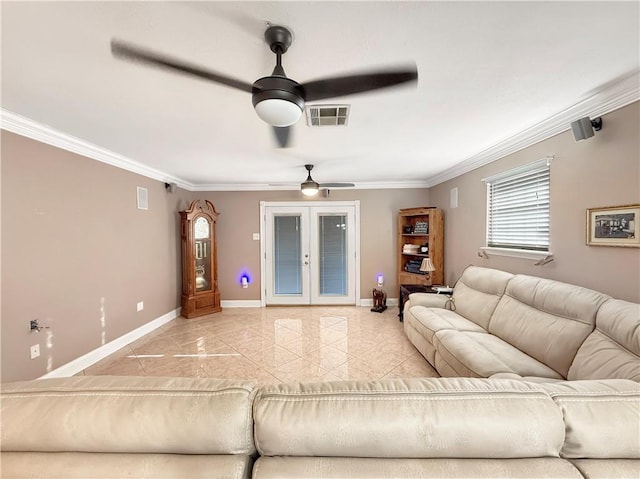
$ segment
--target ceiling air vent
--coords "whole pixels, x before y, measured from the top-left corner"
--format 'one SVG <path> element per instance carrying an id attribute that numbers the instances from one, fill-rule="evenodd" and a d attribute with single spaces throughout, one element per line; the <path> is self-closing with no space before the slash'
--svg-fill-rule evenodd
<path id="1" fill-rule="evenodd" d="M 307 105 L 305 108 L 306 111 L 307 125 L 312 127 L 321 126 L 346 126 L 350 108 L 350 105 Z"/>

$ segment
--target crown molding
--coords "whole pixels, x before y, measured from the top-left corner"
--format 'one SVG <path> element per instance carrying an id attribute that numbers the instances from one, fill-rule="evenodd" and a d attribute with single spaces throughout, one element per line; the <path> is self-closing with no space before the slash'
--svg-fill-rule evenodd
<path id="1" fill-rule="evenodd" d="M 210 184 L 194 185 L 190 191 L 274 191 L 278 190 L 283 191 L 295 191 L 300 190 L 300 184 L 297 183 L 289 185 L 255 184 Z M 397 189 L 420 188 L 428 188 L 428 182 L 423 180 L 418 181 L 394 182 L 362 182 L 354 183 L 355 187 L 346 187 L 346 189 Z M 325 189 L 332 190 L 341 189 L 344 187 L 321 187 L 321 189 Z"/>
<path id="2" fill-rule="evenodd" d="M 22 136 L 96 160 L 152 179 L 164 182 L 173 182 L 183 189 L 192 190 L 194 185 L 159 170 L 152 168 L 81 139 L 59 131 L 47 125 L 42 124 L 8 110 L 0 108 L 0 128 Z"/>
<path id="3" fill-rule="evenodd" d="M 640 72 L 635 71 L 590 93 L 585 99 L 557 114 L 475 155 L 436 175 L 429 177 L 426 182 L 431 187 L 464 174 L 563 132 L 570 130 L 570 123 L 577 119 L 589 116 L 593 118 L 604 115 L 639 100 L 640 96 Z"/>

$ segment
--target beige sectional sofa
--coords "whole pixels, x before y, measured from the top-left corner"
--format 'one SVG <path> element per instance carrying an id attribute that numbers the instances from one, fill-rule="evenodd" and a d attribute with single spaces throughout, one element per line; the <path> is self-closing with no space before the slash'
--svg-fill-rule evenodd
<path id="1" fill-rule="evenodd" d="M 188 378 L 105 377 L 105 376 L 41 380 L 4 384 L 1 401 L 1 477 L 6 478 L 105 478 L 124 477 L 147 478 L 463 478 L 636 478 L 640 476 L 640 387 L 631 380 L 598 380 L 557 382 L 538 384 L 519 380 L 470 378 L 437 378 L 283 384 L 259 387 L 249 382 Z"/>
<path id="2" fill-rule="evenodd" d="M 527 379 L 531 381 L 547 381 L 616 378 L 640 381 L 640 305 L 612 298 L 604 294 L 566 283 L 525 275 L 515 275 L 494 269 L 469 266 L 456 283 L 451 301 L 447 296 L 422 293 L 411 294 L 404 308 L 404 329 L 409 339 L 441 376 Z"/>

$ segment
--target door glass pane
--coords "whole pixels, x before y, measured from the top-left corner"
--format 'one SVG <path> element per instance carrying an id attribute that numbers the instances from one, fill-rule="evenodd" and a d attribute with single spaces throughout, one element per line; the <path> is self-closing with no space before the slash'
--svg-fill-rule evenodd
<path id="1" fill-rule="evenodd" d="M 301 238 L 300 223 L 300 216 L 274 216 L 274 250 L 273 254 L 274 262 L 274 295 L 281 295 L 302 294 Z"/>
<path id="2" fill-rule="evenodd" d="M 343 215 L 320 215 L 319 220 L 319 291 L 320 295 L 347 295 L 347 218 Z"/>

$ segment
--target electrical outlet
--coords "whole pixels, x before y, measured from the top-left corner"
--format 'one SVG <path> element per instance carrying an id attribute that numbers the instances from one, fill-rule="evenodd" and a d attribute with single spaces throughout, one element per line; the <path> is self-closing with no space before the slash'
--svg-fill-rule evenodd
<path id="1" fill-rule="evenodd" d="M 143 310 L 144 309 L 144 305 L 143 301 L 137 303 L 137 311 L 139 312 Z"/>
<path id="2" fill-rule="evenodd" d="M 30 358 L 33 359 L 34 359 L 40 356 L 40 349 L 39 344 L 37 344 L 30 347 Z"/>

